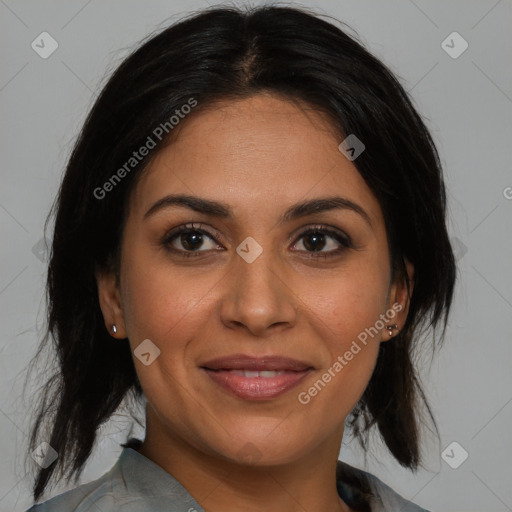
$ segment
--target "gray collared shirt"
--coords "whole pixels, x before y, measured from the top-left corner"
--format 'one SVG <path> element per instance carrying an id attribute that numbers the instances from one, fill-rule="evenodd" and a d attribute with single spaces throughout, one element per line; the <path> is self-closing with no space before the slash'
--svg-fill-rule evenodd
<path id="1" fill-rule="evenodd" d="M 125 447 L 114 466 L 98 479 L 65 492 L 42 503 L 33 506 L 26 512 L 111 512 L 121 510 L 125 512 L 204 512 L 204 510 L 175 478 L 155 463 L 132 448 Z M 373 475 L 338 461 L 338 465 L 347 467 L 368 479 L 372 491 L 376 497 L 371 506 L 372 512 L 429 512 L 404 499 Z M 350 495 L 351 490 L 338 480 L 338 490 L 343 500 Z"/>

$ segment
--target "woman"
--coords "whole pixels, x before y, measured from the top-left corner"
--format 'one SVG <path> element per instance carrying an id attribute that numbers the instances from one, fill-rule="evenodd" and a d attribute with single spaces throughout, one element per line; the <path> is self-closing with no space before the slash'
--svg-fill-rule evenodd
<path id="1" fill-rule="evenodd" d="M 47 339 L 54 339 L 59 367 L 47 386 L 32 431 L 30 450 L 40 463 L 34 487 L 34 500 L 40 498 L 56 470 L 78 477 L 94 446 L 98 429 L 130 395 L 146 404 L 145 439 L 128 439 L 117 463 L 102 477 L 32 507 L 31 511 L 316 511 L 421 511 L 374 476 L 337 460 L 346 424 L 367 451 L 368 432 L 375 426 L 399 464 L 415 471 L 420 464 L 420 407 L 423 403 L 435 424 L 411 360 L 424 328 L 446 327 L 457 272 L 445 224 L 445 191 L 437 152 L 425 126 L 402 87 L 384 65 L 340 29 L 306 11 L 291 8 L 263 7 L 244 11 L 233 8 L 212 9 L 190 17 L 152 37 L 122 63 L 97 99 L 72 153 L 57 200 L 52 252 L 48 275 L 49 321 Z"/>

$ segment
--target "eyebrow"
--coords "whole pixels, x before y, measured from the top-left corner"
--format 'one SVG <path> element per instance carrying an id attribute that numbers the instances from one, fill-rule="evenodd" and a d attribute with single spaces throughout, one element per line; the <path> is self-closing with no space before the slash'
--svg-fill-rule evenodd
<path id="1" fill-rule="evenodd" d="M 338 196 L 317 198 L 293 205 L 286 210 L 279 219 L 279 223 L 287 222 L 308 216 L 314 214 L 334 210 L 347 210 L 352 211 L 360 215 L 369 225 L 373 229 L 372 223 L 369 215 L 360 205 L 346 198 Z M 144 220 L 160 210 L 174 206 L 181 206 L 203 214 L 208 215 L 222 219 L 229 219 L 234 217 L 232 209 L 226 204 L 216 201 L 189 195 L 168 195 L 155 202 L 143 216 Z"/>

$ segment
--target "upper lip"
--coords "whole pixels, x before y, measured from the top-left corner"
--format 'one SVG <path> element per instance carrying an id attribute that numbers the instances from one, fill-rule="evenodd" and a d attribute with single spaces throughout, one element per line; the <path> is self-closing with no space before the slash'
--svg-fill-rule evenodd
<path id="1" fill-rule="evenodd" d="M 301 371 L 313 368 L 309 363 L 288 357 L 273 355 L 258 357 L 240 354 L 235 354 L 229 356 L 221 357 L 210 360 L 200 365 L 203 368 L 215 370 L 239 370 L 262 371 L 282 370 L 297 371 Z"/>

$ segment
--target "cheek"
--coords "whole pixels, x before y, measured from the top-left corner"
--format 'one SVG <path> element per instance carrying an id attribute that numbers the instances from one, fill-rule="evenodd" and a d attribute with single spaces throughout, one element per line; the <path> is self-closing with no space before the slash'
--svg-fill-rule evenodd
<path id="1" fill-rule="evenodd" d="M 152 337 L 160 343 L 165 344 L 178 326 L 181 333 L 188 322 L 185 318 L 194 316 L 204 305 L 201 301 L 203 288 L 199 284 L 197 280 L 193 283 L 189 283 L 178 276 L 154 270 L 151 274 L 138 273 L 125 279 L 126 289 L 124 308 L 128 336 L 142 337 Z"/>
<path id="2" fill-rule="evenodd" d="M 335 410 L 340 418 L 347 415 L 357 403 L 366 388 L 374 369 L 380 344 L 383 325 L 378 316 L 385 313 L 388 288 L 388 271 L 375 262 L 362 262 L 357 265 L 349 265 L 345 268 L 340 268 L 335 278 L 315 282 L 315 289 L 303 294 L 309 297 L 308 304 L 318 337 L 322 339 L 328 354 L 313 386 L 304 390 L 301 403 L 311 401 L 326 414 L 333 411 L 332 404 L 337 403 Z"/>
<path id="3" fill-rule="evenodd" d="M 174 352 L 182 349 L 185 342 L 193 336 L 193 332 L 202 328 L 202 323 L 208 318 L 204 311 L 210 307 L 208 291 L 215 285 L 214 275 L 205 274 L 199 275 L 193 272 L 181 272 L 162 262 L 162 257 L 155 258 L 154 253 L 135 246 L 133 251 L 127 251 L 123 261 L 122 284 L 122 303 L 127 334 L 133 347 L 148 337 L 162 350 L 172 344 Z"/>
<path id="4" fill-rule="evenodd" d="M 328 338 L 332 340 L 331 346 L 341 351 L 344 346 L 366 329 L 375 325 L 381 314 L 385 313 L 389 283 L 389 275 L 388 270 L 377 263 L 361 261 L 361 264 L 348 265 L 336 272 L 336 276 L 322 281 L 315 282 L 315 289 L 303 294 L 309 297 L 308 305 L 314 316 L 323 322 L 328 330 Z M 380 330 L 382 326 L 379 322 Z"/>
<path id="5" fill-rule="evenodd" d="M 127 258 L 125 269 L 131 269 L 124 274 L 123 307 L 126 328 L 137 373 L 148 401 L 153 404 L 164 404 L 168 402 L 169 393 L 173 395 L 174 406 L 186 411 L 191 406 L 182 395 L 183 383 L 187 381 L 187 373 L 190 369 L 192 359 L 190 355 L 191 340 L 197 339 L 206 328 L 204 324 L 209 317 L 207 309 L 211 307 L 208 298 L 208 290 L 214 285 L 214 281 L 208 287 L 209 279 L 194 278 L 158 265 L 141 265 L 133 253 L 133 258 Z M 148 339 L 158 348 L 159 352 L 150 344 L 150 350 L 158 356 L 147 366 L 137 358 L 137 350 L 142 341 Z"/>

